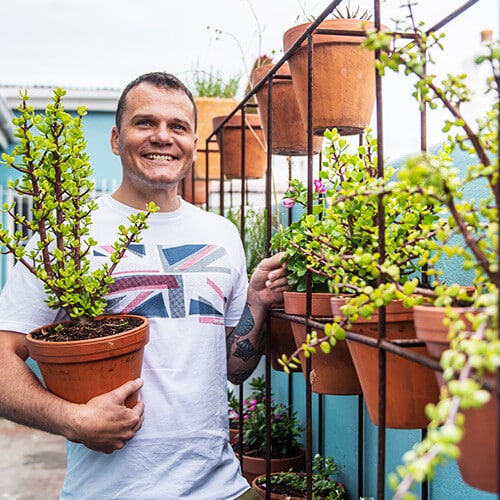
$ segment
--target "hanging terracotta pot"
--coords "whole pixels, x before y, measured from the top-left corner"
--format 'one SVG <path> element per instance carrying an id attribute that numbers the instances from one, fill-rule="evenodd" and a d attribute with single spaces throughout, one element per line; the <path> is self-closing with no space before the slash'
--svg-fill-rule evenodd
<path id="1" fill-rule="evenodd" d="M 433 370 L 395 354 L 386 352 L 386 427 L 401 429 L 414 429 L 427 427 L 428 419 L 425 414 L 425 405 L 430 402 L 437 402 L 439 397 L 439 390 Z M 359 377 L 370 417 L 374 425 L 379 425 L 378 368 L 379 350 L 374 347 L 347 339 L 347 343 Z M 412 310 L 404 307 L 401 301 L 393 301 L 386 309 L 386 338 L 391 339 L 416 339 Z M 378 338 L 378 312 L 375 312 L 370 319 L 361 318 L 352 324 L 350 331 L 373 338 Z M 340 309 L 346 302 L 346 298 L 341 296 L 332 298 L 331 303 L 332 315 L 337 316 L 342 316 Z M 411 350 L 420 354 L 429 355 L 426 347 L 407 347 Z"/>
<path id="2" fill-rule="evenodd" d="M 345 342 L 339 341 L 329 354 L 325 354 L 318 348 L 316 353 L 311 358 L 311 368 L 310 381 L 312 391 L 316 393 L 339 395 L 352 395 L 361 393 L 361 387 L 349 351 Z M 284 292 L 284 300 L 285 312 L 290 315 L 305 316 L 306 312 L 306 294 L 299 292 Z M 311 316 L 321 318 L 331 318 L 331 312 L 330 299 L 333 294 L 323 293 L 312 293 L 312 299 Z M 292 329 L 297 347 L 305 343 L 307 330 L 305 325 L 299 323 L 291 322 Z M 300 353 L 299 357 L 304 375 L 306 378 L 306 363 L 304 355 Z"/>
<path id="3" fill-rule="evenodd" d="M 307 144 L 307 132 L 301 117 L 294 91 L 288 63 L 284 63 L 276 72 L 277 77 L 272 80 L 272 154 L 291 156 L 306 155 L 308 151 Z M 269 85 L 267 82 L 256 94 L 256 98 L 267 145 L 269 145 L 268 120 L 269 109 L 268 102 Z M 274 64 L 268 64 L 257 68 L 252 72 L 251 79 L 254 88 L 269 72 L 273 68 Z M 313 140 L 313 153 L 317 155 L 321 150 L 323 137 L 315 136 Z"/>
<path id="4" fill-rule="evenodd" d="M 138 378 L 141 372 L 144 349 L 149 340 L 149 321 L 142 316 L 126 315 L 142 319 L 142 324 L 126 332 L 94 339 L 62 342 L 50 342 L 34 339 L 31 333 L 26 336 L 27 347 L 31 358 L 37 362 L 48 390 L 66 400 L 77 403 L 85 403 L 94 397 L 114 389 L 126 382 Z M 125 405 L 131 409 L 138 401 L 138 392 L 126 398 Z M 116 318 L 116 316 L 104 316 L 96 319 Z"/>
<path id="5" fill-rule="evenodd" d="M 375 101 L 375 56 L 373 51 L 360 46 L 365 37 L 360 34 L 320 34 L 316 32 L 311 36 L 314 49 L 313 66 L 313 134 L 322 135 L 326 129 L 337 128 L 341 135 L 360 134 L 370 122 Z M 289 62 L 293 85 L 303 122 L 307 124 L 308 102 L 308 71 L 307 38 L 290 57 Z M 358 32 L 373 29 L 375 23 L 353 19 L 327 19 L 320 24 L 318 28 Z M 284 51 L 287 52 L 312 23 L 305 23 L 292 27 L 284 33 Z"/>
<path id="6" fill-rule="evenodd" d="M 305 456 L 303 452 L 301 453 L 290 457 L 278 458 L 272 458 L 270 461 L 270 471 L 273 472 L 300 471 L 304 469 L 305 465 Z M 266 473 L 266 459 L 264 458 L 255 457 L 248 455 L 242 455 L 242 472 L 244 477 L 251 483 L 255 477 Z"/>
<path id="7" fill-rule="evenodd" d="M 465 482 L 476 488 L 494 493 L 499 493 L 497 473 L 499 464 L 499 459 L 497 443 L 499 438 L 498 419 L 498 401 L 493 393 L 489 402 L 480 409 L 473 409 L 461 410 L 465 417 L 465 425 L 464 436 L 459 444 L 460 456 L 457 461 L 461 475 Z M 417 337 L 426 343 L 433 358 L 439 360 L 443 351 L 449 348 L 448 333 L 448 327 L 444 325 L 445 313 L 445 308 L 430 306 L 414 306 L 414 317 Z M 471 325 L 465 316 L 465 311 L 458 308 L 455 310 L 470 329 Z M 494 374 L 487 374 L 486 379 L 493 383 L 497 380 Z M 441 373 L 436 372 L 436 379 L 442 384 Z"/>
<path id="8" fill-rule="evenodd" d="M 212 121 L 214 117 L 228 114 L 237 106 L 237 101 L 231 98 L 211 97 L 194 97 L 197 108 L 197 127 L 198 145 L 197 158 L 195 164 L 195 178 L 204 180 L 207 178 L 206 171 L 206 162 L 207 154 L 205 151 L 207 145 L 206 140 L 211 134 L 213 130 L 213 125 Z M 216 141 L 211 141 L 208 146 L 210 152 L 208 158 L 209 162 L 208 167 L 208 179 L 220 180 L 220 157 L 218 145 Z"/>
<path id="9" fill-rule="evenodd" d="M 245 130 L 245 178 L 262 178 L 267 168 L 267 156 L 264 137 L 260 118 L 258 114 L 245 113 L 245 122 L 243 125 L 242 114 L 237 112 L 222 127 L 217 134 L 217 139 L 221 153 L 221 164 L 226 179 L 230 179 L 241 178 L 243 170 L 242 167 L 242 152 L 243 130 Z M 213 119 L 213 129 L 217 128 L 226 118 L 226 116 L 218 116 Z"/>

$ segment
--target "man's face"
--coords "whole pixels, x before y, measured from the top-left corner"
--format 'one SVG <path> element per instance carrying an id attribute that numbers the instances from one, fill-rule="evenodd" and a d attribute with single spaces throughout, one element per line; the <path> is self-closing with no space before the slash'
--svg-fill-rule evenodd
<path id="1" fill-rule="evenodd" d="M 113 128 L 111 138 L 111 150 L 121 158 L 124 178 L 133 182 L 134 186 L 141 190 L 145 187 L 149 189 L 162 189 L 169 186 L 175 185 L 185 177 L 196 158 L 197 138 L 194 131 L 194 111 L 192 103 L 183 91 L 162 89 L 144 81 L 130 90 L 127 96 L 120 130 Z"/>

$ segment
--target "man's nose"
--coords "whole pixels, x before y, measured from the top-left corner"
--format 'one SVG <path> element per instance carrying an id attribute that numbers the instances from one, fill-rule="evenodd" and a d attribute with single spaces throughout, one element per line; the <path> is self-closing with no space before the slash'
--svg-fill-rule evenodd
<path id="1" fill-rule="evenodd" d="M 156 143 L 164 144 L 172 142 L 171 132 L 166 125 L 158 125 L 154 130 L 150 137 L 150 141 Z"/>

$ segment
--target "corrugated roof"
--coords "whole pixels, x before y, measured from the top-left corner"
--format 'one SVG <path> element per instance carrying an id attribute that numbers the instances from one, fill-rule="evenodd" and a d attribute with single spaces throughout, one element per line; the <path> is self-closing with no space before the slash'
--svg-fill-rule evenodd
<path id="1" fill-rule="evenodd" d="M 76 88 L 64 87 L 67 93 L 64 99 L 66 110 L 71 111 L 82 105 L 86 106 L 89 111 L 101 111 L 114 112 L 122 89 L 104 88 Z M 23 90 L 27 90 L 30 97 L 30 104 L 37 109 L 44 109 L 48 103 L 52 101 L 53 89 L 58 86 L 42 85 L 27 85 L 0 84 L 0 97 L 2 97 L 10 110 L 17 109 L 20 103 L 19 92 Z"/>

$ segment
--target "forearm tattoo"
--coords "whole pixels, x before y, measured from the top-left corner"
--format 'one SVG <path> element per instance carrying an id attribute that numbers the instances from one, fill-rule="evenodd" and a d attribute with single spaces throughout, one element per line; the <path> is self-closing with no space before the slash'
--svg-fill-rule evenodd
<path id="1" fill-rule="evenodd" d="M 227 350 L 228 357 L 230 357 L 233 344 L 236 344 L 236 348 L 233 354 L 233 356 L 237 357 L 246 362 L 254 356 L 258 354 L 258 352 L 248 338 L 242 339 L 251 332 L 255 325 L 254 320 L 249 308 L 248 304 L 246 304 L 241 318 L 239 322 L 227 338 Z"/>

